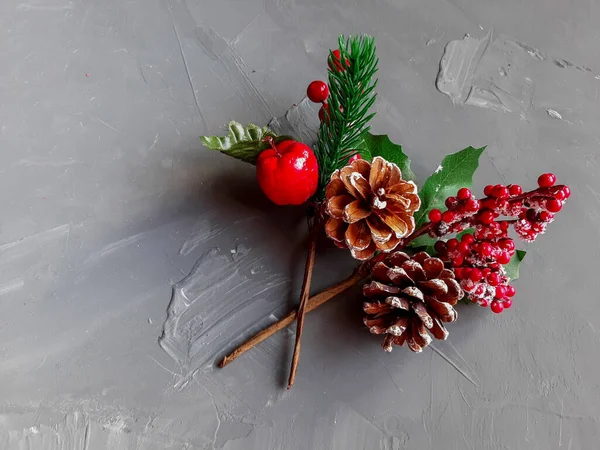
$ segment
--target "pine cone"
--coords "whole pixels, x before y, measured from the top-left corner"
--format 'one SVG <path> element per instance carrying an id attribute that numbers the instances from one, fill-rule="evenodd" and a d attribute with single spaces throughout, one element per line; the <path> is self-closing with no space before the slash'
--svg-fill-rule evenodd
<path id="1" fill-rule="evenodd" d="M 371 282 L 363 286 L 363 295 L 371 300 L 362 305 L 366 315 L 364 322 L 373 334 L 384 334 L 383 349 L 388 352 L 392 351 L 392 344 L 402 346 L 406 343 L 413 352 L 421 352 L 432 340 L 430 333 L 437 339 L 444 340 L 449 336 L 442 322 L 454 322 L 457 318 L 457 313 L 453 307 L 464 295 L 459 283 L 455 279 L 454 272 L 444 268 L 444 264 L 439 258 L 431 257 L 425 252 L 418 253 L 411 258 L 405 252 L 397 251 L 385 256 L 385 261 L 374 264 L 371 275 Z"/>
<path id="2" fill-rule="evenodd" d="M 325 225 L 326 233 L 338 247 L 350 249 L 353 257 L 360 260 L 365 260 L 372 256 L 376 250 L 388 252 L 396 248 L 402 238 L 411 235 L 415 228 L 414 213 L 419 209 L 421 202 L 417 194 L 417 186 L 411 181 L 403 180 L 399 167 L 379 157 L 375 157 L 371 163 L 365 160 L 359 159 L 332 174 L 331 179 L 326 188 L 325 212 L 330 217 Z"/>

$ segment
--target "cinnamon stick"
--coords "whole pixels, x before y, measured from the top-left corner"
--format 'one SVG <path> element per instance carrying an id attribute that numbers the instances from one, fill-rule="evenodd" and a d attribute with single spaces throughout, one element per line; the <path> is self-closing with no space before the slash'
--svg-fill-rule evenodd
<path id="1" fill-rule="evenodd" d="M 295 309 L 283 318 L 267 327 L 250 338 L 228 355 L 219 363 L 219 367 L 223 368 L 243 354 L 276 333 L 294 322 L 297 316 L 297 312 Z M 306 303 L 305 312 L 307 313 L 312 311 L 353 286 L 359 283 L 364 277 L 357 268 L 351 276 L 311 297 Z"/>

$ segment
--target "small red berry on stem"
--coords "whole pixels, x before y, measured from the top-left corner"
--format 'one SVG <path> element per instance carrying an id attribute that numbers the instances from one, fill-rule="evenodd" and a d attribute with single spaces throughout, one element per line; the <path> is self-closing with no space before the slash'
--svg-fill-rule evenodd
<path id="1" fill-rule="evenodd" d="M 331 71 L 336 71 L 340 72 L 346 70 L 346 67 L 349 67 L 350 64 L 348 59 L 346 57 L 345 63 L 345 67 L 342 63 L 341 58 L 341 53 L 339 49 L 336 49 L 331 52 L 332 54 L 328 59 L 328 65 Z"/>
<path id="2" fill-rule="evenodd" d="M 439 222 L 442 218 L 442 214 L 440 210 L 436 209 L 432 209 L 428 214 L 428 217 L 431 222 L 435 223 Z"/>
<path id="3" fill-rule="evenodd" d="M 497 300 L 493 300 L 491 303 L 491 311 L 497 314 L 501 313 L 504 309 L 505 307 L 503 303 Z"/>
<path id="4" fill-rule="evenodd" d="M 472 193 L 470 189 L 466 188 L 462 188 L 458 191 L 457 196 L 458 200 L 464 201 L 470 199 L 472 195 Z"/>
<path id="5" fill-rule="evenodd" d="M 455 216 L 454 212 L 450 211 L 444 211 L 446 212 L 442 213 L 441 220 L 445 223 L 451 223 L 455 220 Z"/>
<path id="6" fill-rule="evenodd" d="M 495 217 L 494 216 L 493 212 L 489 210 L 484 210 L 477 217 L 479 222 L 483 224 L 488 225 L 493 222 Z"/>
<path id="7" fill-rule="evenodd" d="M 324 122 L 329 123 L 329 107 L 328 103 L 323 103 L 322 107 L 319 109 L 318 116 L 321 122 Z"/>
<path id="8" fill-rule="evenodd" d="M 491 196 L 493 191 L 494 187 L 493 185 L 486 185 L 484 189 L 484 194 L 487 196 Z"/>
<path id="9" fill-rule="evenodd" d="M 547 210 L 552 213 L 555 213 L 561 210 L 563 205 L 562 201 L 555 199 L 551 199 L 547 201 L 546 206 Z"/>
<path id="10" fill-rule="evenodd" d="M 507 188 L 509 188 L 509 194 L 512 196 L 517 196 L 522 194 L 522 187 L 519 185 L 511 185 Z"/>
<path id="11" fill-rule="evenodd" d="M 311 82 L 308 86 L 307 91 L 307 95 L 310 101 L 317 103 L 321 103 L 326 101 L 329 95 L 329 87 L 325 82 L 318 80 Z"/>
<path id="12" fill-rule="evenodd" d="M 509 189 L 506 187 L 502 185 L 495 185 L 492 191 L 492 196 L 496 198 L 501 199 L 505 198 L 509 196 Z"/>
<path id="13" fill-rule="evenodd" d="M 546 173 L 541 175 L 538 179 L 538 185 L 543 188 L 545 187 L 549 187 L 553 186 L 556 182 L 556 177 L 554 174 L 550 173 Z"/>
<path id="14" fill-rule="evenodd" d="M 504 309 L 509 309 L 512 305 L 512 300 L 510 299 L 505 299 L 503 302 Z"/>

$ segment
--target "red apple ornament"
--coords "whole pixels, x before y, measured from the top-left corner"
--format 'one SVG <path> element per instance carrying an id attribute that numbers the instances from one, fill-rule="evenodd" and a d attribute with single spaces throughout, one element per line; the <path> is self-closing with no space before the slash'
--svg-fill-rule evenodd
<path id="1" fill-rule="evenodd" d="M 272 137 L 268 137 L 264 140 L 270 143 L 271 148 L 264 150 L 259 154 L 256 165 L 258 183 L 265 194 L 272 202 L 278 205 L 300 205 L 306 202 L 316 191 L 318 183 L 318 163 L 312 150 L 304 144 L 293 140 L 285 140 L 276 145 Z"/>

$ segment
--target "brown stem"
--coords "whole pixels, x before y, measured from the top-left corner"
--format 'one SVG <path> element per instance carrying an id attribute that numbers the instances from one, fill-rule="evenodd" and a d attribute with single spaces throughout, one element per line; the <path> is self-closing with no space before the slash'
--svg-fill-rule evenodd
<path id="1" fill-rule="evenodd" d="M 302 288 L 301 290 L 300 301 L 297 314 L 297 319 L 296 336 L 289 379 L 288 380 L 288 390 L 293 386 L 295 379 L 300 356 L 301 342 L 302 335 L 306 310 L 306 306 L 309 296 L 316 251 L 317 242 L 320 228 L 320 221 L 317 220 L 312 226 L 309 241 L 309 247 L 306 262 Z"/>
<path id="2" fill-rule="evenodd" d="M 297 316 L 296 309 L 284 317 L 256 334 L 243 343 L 227 356 L 219 363 L 219 367 L 223 368 L 243 354 L 279 331 L 293 323 Z M 310 312 L 317 308 L 351 287 L 359 283 L 365 276 L 357 269 L 351 276 L 340 282 L 322 291 L 309 299 L 306 304 L 305 312 Z"/>

